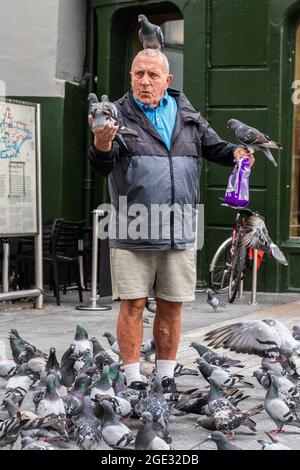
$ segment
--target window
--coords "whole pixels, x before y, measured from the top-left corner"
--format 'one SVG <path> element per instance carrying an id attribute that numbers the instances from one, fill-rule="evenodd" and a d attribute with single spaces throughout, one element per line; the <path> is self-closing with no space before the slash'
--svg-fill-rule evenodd
<path id="1" fill-rule="evenodd" d="M 300 104 L 294 104 L 293 138 L 292 149 L 292 166 L 291 189 L 291 202 L 290 225 L 290 238 L 300 238 Z M 296 36 L 295 59 L 295 80 L 300 80 L 300 25 L 298 25 Z"/>
<path id="2" fill-rule="evenodd" d="M 165 45 L 163 51 L 167 57 L 169 61 L 170 67 L 170 71 L 174 76 L 174 80 L 170 86 L 181 91 L 183 90 L 183 56 L 184 34 L 184 20 L 177 20 L 175 21 L 169 21 L 164 23 L 161 27 L 164 34 L 165 40 Z"/>

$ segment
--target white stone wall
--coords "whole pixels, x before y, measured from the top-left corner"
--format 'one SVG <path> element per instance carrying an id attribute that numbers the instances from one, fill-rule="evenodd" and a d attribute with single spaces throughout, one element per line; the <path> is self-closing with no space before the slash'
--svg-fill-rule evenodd
<path id="1" fill-rule="evenodd" d="M 0 0 L 0 80 L 5 82 L 7 96 L 42 96 L 53 97 L 64 96 L 64 81 L 79 81 L 82 77 L 85 53 L 86 5 L 86 0 Z"/>

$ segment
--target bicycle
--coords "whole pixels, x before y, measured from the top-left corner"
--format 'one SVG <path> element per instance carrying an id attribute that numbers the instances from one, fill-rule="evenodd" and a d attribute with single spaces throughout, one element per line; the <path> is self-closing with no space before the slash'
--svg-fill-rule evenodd
<path id="1" fill-rule="evenodd" d="M 258 212 L 255 212 L 247 208 L 233 207 L 223 203 L 222 205 L 234 209 L 238 211 L 234 222 L 232 236 L 224 241 L 217 250 L 209 266 L 209 282 L 210 286 L 215 292 L 220 293 L 228 292 L 228 299 L 231 304 L 235 299 L 240 287 L 241 282 L 245 275 L 246 270 L 250 265 L 249 251 L 253 249 L 247 249 L 245 245 L 241 243 L 242 238 L 245 232 L 244 231 L 245 224 L 248 218 L 253 215 L 259 216 Z"/>

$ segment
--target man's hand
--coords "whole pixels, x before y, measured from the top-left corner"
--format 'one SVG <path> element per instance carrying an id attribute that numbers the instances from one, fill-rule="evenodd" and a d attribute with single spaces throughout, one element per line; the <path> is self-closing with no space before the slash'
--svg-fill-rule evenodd
<path id="1" fill-rule="evenodd" d="M 246 155 L 250 161 L 251 167 L 252 167 L 255 161 L 254 156 L 247 151 L 247 149 L 243 148 L 236 148 L 233 153 L 235 160 L 239 160 L 244 156 Z"/>
<path id="2" fill-rule="evenodd" d="M 94 146 L 98 151 L 103 152 L 108 152 L 111 150 L 112 146 L 112 142 L 117 132 L 118 128 L 119 127 L 112 124 L 108 124 L 107 126 L 100 128 L 91 129 L 94 134 Z M 88 118 L 90 125 L 93 119 L 91 115 L 90 114 Z"/>

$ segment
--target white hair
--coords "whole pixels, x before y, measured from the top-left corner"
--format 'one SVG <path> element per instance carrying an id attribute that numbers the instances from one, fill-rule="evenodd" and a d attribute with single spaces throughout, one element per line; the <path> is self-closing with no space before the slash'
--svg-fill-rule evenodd
<path id="1" fill-rule="evenodd" d="M 170 69 L 168 60 L 165 54 L 164 54 L 158 49 L 152 49 L 148 48 L 139 52 L 135 57 L 132 63 L 132 65 L 131 70 L 132 68 L 134 63 L 137 58 L 141 56 L 153 57 L 154 58 L 160 59 L 163 64 L 164 68 L 168 74 Z"/>

